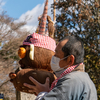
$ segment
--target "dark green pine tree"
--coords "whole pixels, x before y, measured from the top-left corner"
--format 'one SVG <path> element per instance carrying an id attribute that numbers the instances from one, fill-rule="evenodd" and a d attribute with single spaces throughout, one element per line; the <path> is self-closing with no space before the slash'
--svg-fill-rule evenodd
<path id="1" fill-rule="evenodd" d="M 91 78 L 95 84 L 96 87 L 98 92 L 98 99 L 100 100 L 100 17 L 99 10 L 100 12 L 100 7 L 98 2 L 94 0 L 63 0 L 59 0 L 55 3 L 57 11 L 58 9 L 59 14 L 55 15 L 57 16 L 56 22 L 57 20 L 56 24 L 55 39 L 59 41 L 60 40 L 66 36 L 68 35 L 72 35 L 80 37 L 84 43 L 85 53 L 84 62 L 86 66 L 86 72 L 88 72 Z"/>

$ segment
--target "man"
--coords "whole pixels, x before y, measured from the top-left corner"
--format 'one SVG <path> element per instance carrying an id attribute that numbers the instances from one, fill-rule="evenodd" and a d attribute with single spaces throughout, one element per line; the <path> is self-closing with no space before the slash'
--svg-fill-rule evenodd
<path id="1" fill-rule="evenodd" d="M 86 72 L 84 72 L 84 63 L 83 65 L 84 57 L 84 47 L 82 42 L 77 38 L 73 36 L 67 36 L 67 37 L 63 39 L 63 40 L 59 42 L 55 50 L 55 55 L 52 57 L 51 62 L 51 67 L 57 77 L 57 78 L 52 84 L 50 90 L 49 87 L 49 80 L 47 77 L 45 84 L 41 84 L 31 77 L 28 78 L 37 86 L 33 86 L 26 83 L 24 85 L 30 88 L 30 92 L 36 92 L 38 95 L 36 99 L 37 100 L 97 100 L 97 94 L 95 86 L 90 78 Z"/>

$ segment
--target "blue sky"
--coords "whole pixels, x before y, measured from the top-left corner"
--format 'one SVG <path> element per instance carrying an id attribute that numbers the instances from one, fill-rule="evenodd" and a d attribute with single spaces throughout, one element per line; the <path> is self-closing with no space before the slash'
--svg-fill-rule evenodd
<path id="1" fill-rule="evenodd" d="M 3 7 L 4 10 L 8 12 L 6 13 L 11 17 L 15 18 L 19 18 L 21 15 L 29 10 L 32 10 L 35 6 L 39 4 L 43 4 L 44 2 L 44 0 L 4 0 L 5 4 Z"/>
<path id="2" fill-rule="evenodd" d="M 2 4 L 0 6 L 0 11 L 3 10 L 8 12 L 6 14 L 15 19 L 16 19 L 16 22 L 21 22 L 25 21 L 28 23 L 23 27 L 32 33 L 35 32 L 36 29 L 38 25 L 38 17 L 43 13 L 44 5 L 44 4 L 46 0 L 1 0 L 0 1 L 2 1 Z M 49 0 L 48 7 L 48 15 L 51 16 L 52 20 L 53 19 L 53 15 L 51 13 L 51 5 L 53 2 L 53 0 Z"/>

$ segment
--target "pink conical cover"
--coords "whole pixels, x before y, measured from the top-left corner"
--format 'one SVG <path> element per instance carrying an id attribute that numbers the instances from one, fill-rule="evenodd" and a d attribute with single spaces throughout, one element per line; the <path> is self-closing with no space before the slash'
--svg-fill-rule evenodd
<path id="1" fill-rule="evenodd" d="M 46 0 L 43 13 L 41 20 L 39 31 L 39 34 L 45 34 L 46 22 L 47 17 L 48 5 L 48 0 Z"/>

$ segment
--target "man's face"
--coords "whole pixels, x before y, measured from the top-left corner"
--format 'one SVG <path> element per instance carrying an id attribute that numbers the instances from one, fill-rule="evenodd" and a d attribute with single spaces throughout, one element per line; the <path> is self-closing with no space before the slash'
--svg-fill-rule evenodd
<path id="1" fill-rule="evenodd" d="M 60 42 L 59 42 L 55 50 L 55 55 L 53 55 L 61 59 L 64 58 L 64 52 L 62 51 L 62 47 L 65 45 L 68 40 L 64 40 Z M 59 65 L 61 68 L 62 68 L 68 65 L 68 61 L 70 60 L 67 59 L 65 60 L 60 60 Z"/>

